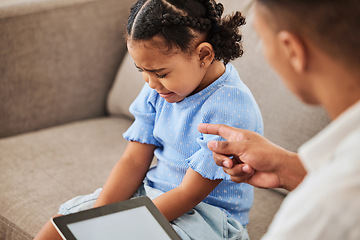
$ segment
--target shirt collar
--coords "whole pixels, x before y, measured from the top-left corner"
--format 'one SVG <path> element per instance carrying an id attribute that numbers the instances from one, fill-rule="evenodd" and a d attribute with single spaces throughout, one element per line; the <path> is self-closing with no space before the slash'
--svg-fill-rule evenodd
<path id="1" fill-rule="evenodd" d="M 340 115 L 325 128 L 314 137 L 300 147 L 298 152 L 301 159 L 304 165 L 308 172 L 316 170 L 321 168 L 321 166 L 331 161 L 331 157 L 333 153 L 336 149 L 339 144 L 351 133 L 359 126 L 360 122 L 360 100 Z"/>

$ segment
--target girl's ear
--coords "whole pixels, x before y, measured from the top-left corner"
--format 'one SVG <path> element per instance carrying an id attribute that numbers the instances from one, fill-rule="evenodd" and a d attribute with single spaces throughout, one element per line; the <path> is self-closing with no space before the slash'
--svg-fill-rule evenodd
<path id="1" fill-rule="evenodd" d="M 280 42 L 285 52 L 290 64 L 295 72 L 300 73 L 306 70 L 308 63 L 307 55 L 305 46 L 301 40 L 296 36 L 289 32 L 285 31 L 281 31 L 278 35 L 278 39 Z"/>
<path id="2" fill-rule="evenodd" d="M 212 62 L 213 62 L 215 55 L 215 53 L 211 44 L 207 42 L 203 42 L 199 44 L 196 49 L 196 54 L 198 55 L 199 59 L 199 66 L 204 67 L 209 67 Z"/>

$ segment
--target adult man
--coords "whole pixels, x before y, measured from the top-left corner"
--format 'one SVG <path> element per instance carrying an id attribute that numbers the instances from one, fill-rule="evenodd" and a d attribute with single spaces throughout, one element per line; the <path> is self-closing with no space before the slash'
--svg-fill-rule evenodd
<path id="1" fill-rule="evenodd" d="M 256 133 L 220 125 L 199 124 L 199 131 L 210 134 L 218 134 L 228 140 L 227 142 L 210 142 L 208 146 L 214 153 L 214 158 L 217 164 L 224 167 L 224 171 L 231 175 L 235 182 L 246 182 L 255 186 L 268 188 L 281 187 L 292 191 L 285 200 L 264 238 L 267 239 L 360 239 L 360 206 L 358 202 L 360 198 L 360 71 L 358 67 L 360 63 L 360 33 L 358 25 L 360 21 L 360 4 L 358 0 L 256 0 L 256 15 L 254 25 L 263 43 L 266 58 L 283 79 L 289 89 L 306 103 L 322 105 L 334 121 L 315 137 L 301 147 L 298 154 L 287 151 L 273 144 Z"/>

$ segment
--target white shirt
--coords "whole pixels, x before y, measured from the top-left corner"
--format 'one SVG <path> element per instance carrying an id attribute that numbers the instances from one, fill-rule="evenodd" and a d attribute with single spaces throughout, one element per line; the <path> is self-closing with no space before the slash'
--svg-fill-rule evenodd
<path id="1" fill-rule="evenodd" d="M 299 156 L 308 172 L 307 176 L 299 186 L 287 196 L 269 228 L 268 232 L 262 239 L 289 240 L 304 240 L 323 239 L 330 240 L 335 239 L 360 240 L 360 101 L 342 114 L 311 140 L 304 144 L 299 150 Z"/>

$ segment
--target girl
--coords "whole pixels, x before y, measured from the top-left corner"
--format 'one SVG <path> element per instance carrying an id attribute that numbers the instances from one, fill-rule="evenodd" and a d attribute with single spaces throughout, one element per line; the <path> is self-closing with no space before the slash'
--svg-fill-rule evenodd
<path id="1" fill-rule="evenodd" d="M 123 200 L 140 195 L 147 195 L 171 223 L 173 227 L 183 239 L 248 239 L 246 228 L 253 199 L 253 188 L 246 184 L 236 184 L 214 163 L 211 151 L 206 147 L 209 140 L 219 140 L 217 136 L 200 134 L 196 127 L 200 123 L 221 123 L 262 133 L 263 124 L 259 109 L 249 90 L 241 81 L 234 67 L 227 62 L 242 56 L 241 36 L 238 28 L 246 22 L 240 12 L 222 19 L 223 6 L 212 0 L 138 0 L 131 9 L 127 27 L 127 46 L 136 67 L 141 72 L 146 83 L 139 95 L 130 107 L 130 111 L 135 117 L 134 123 L 123 135 L 129 142 L 123 155 L 113 169 L 103 188 L 90 195 L 77 197 L 62 205 L 59 214 L 66 214 Z M 56 234 L 51 224 L 47 224 L 38 235 L 38 239 L 42 238 L 53 239 Z M 157 166 L 149 169 L 154 153 L 158 161 Z"/>

